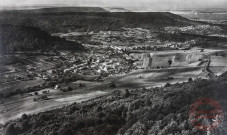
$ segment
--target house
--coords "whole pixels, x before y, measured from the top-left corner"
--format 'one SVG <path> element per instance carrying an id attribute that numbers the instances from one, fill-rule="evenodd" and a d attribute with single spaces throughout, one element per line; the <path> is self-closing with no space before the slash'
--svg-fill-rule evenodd
<path id="1" fill-rule="evenodd" d="M 150 66 L 152 62 L 152 60 L 150 54 L 144 54 L 143 57 L 143 66 L 141 67 L 146 68 L 150 67 Z"/>

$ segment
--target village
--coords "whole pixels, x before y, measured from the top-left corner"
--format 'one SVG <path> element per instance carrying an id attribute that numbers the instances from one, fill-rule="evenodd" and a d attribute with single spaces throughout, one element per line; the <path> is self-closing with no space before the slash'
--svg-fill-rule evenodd
<path id="1" fill-rule="evenodd" d="M 158 54 L 160 52 L 173 52 L 180 53 L 189 50 L 198 43 L 198 40 L 190 40 L 185 42 L 161 41 L 157 36 L 157 32 L 139 28 L 123 28 L 116 31 L 100 31 L 96 33 L 92 32 L 82 32 L 60 33 L 53 34 L 52 36 L 58 36 L 72 41 L 76 39 L 80 39 L 84 46 L 88 51 L 84 54 L 67 51 L 53 51 L 39 55 L 35 53 L 31 55 L 38 55 L 35 60 L 33 56 L 28 57 L 29 53 L 23 54 L 18 54 L 17 61 L 24 61 L 25 65 L 14 64 L 14 66 L 6 67 L 5 68 L 10 71 L 2 77 L 2 82 L 5 82 L 5 86 L 2 87 L 6 92 L 9 84 L 8 80 L 12 80 L 18 83 L 25 82 L 24 84 L 16 88 L 10 95 L 14 95 L 18 93 L 27 93 L 50 87 L 60 89 L 60 84 L 80 80 L 101 81 L 108 77 L 120 74 L 126 74 L 139 69 L 150 68 L 167 68 L 171 67 L 175 56 L 171 57 L 167 56 L 166 60 L 158 62 L 160 58 Z M 26 86 L 26 81 L 33 82 L 38 82 L 31 85 L 27 85 Z M 85 42 L 83 37 L 86 37 Z M 148 56 L 149 53 L 153 54 Z M 9 55 L 9 61 L 11 56 Z M 35 63 L 32 61 L 38 61 Z M 87 38 L 89 34 L 89 38 Z"/>
<path id="2" fill-rule="evenodd" d="M 197 25 L 195 26 L 179 27 L 165 27 L 165 31 L 168 33 L 173 33 L 171 34 L 178 33 L 185 33 L 189 34 L 204 35 L 211 35 L 220 34 L 223 30 L 223 29 L 217 26 L 203 25 Z"/>
<path id="3" fill-rule="evenodd" d="M 3 97 L 8 97 L 19 94 L 27 93 L 34 94 L 35 91 L 47 88 L 53 88 L 57 90 L 61 90 L 64 92 L 70 91 L 76 88 L 63 88 L 64 84 L 80 80 L 93 81 L 102 81 L 111 76 L 127 74 L 133 71 L 148 69 L 163 69 L 178 66 L 186 66 L 192 62 L 197 62 L 198 60 L 203 58 L 203 56 L 195 60 L 191 60 L 194 54 L 203 54 L 204 49 L 195 46 L 202 44 L 215 46 L 217 43 L 209 43 L 199 38 L 197 39 L 192 39 L 185 41 L 178 41 L 164 40 L 159 37 L 160 32 L 139 28 L 123 28 L 113 31 L 100 31 L 96 32 L 92 31 L 83 32 L 71 31 L 68 33 L 53 33 L 52 36 L 56 36 L 71 41 L 76 41 L 82 44 L 88 51 L 82 54 L 77 52 L 63 51 L 51 51 L 43 53 L 37 52 L 18 53 L 16 61 L 10 55 L 6 56 L 9 62 L 13 59 L 12 63 L 16 63 L 10 66 L 6 66 L 7 73 L 1 78 L 4 85 L 0 94 Z M 166 27 L 163 32 L 164 33 L 174 34 L 183 32 L 187 33 L 199 31 L 203 33 L 194 33 L 197 34 L 217 34 L 222 30 L 215 26 L 214 27 L 204 25 L 195 27 L 194 26 L 182 27 Z M 14 81 L 14 90 L 9 93 L 5 94 L 4 91 L 8 91 L 9 85 Z M 23 61 L 24 65 L 16 64 Z M 80 86 L 84 86 L 84 84 L 80 84 Z"/>

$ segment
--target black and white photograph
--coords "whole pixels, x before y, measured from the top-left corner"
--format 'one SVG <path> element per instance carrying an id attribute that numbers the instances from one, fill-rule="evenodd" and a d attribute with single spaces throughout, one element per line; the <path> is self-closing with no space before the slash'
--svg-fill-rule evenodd
<path id="1" fill-rule="evenodd" d="M 227 135 L 227 0 L 0 0 L 0 135 Z"/>

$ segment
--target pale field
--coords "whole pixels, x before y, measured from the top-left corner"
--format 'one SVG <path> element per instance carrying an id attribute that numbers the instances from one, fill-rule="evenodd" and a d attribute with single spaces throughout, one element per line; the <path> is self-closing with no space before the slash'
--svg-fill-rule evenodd
<path id="1" fill-rule="evenodd" d="M 212 56 L 211 58 L 210 69 L 214 74 L 219 76 L 220 75 L 224 73 L 225 72 L 227 72 L 227 56 Z"/>

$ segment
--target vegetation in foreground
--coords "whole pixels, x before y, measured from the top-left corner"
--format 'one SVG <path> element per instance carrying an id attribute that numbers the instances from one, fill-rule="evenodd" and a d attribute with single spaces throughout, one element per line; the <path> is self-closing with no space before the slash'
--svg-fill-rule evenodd
<path id="1" fill-rule="evenodd" d="M 227 76 L 226 73 L 217 78 L 209 80 L 201 79 L 193 80 L 189 78 L 189 82 L 179 83 L 172 85 L 169 84 L 164 87 L 148 89 L 115 91 L 109 95 L 90 100 L 85 102 L 73 104 L 62 108 L 40 113 L 35 115 L 28 116 L 25 114 L 19 119 L 9 122 L 3 126 L 5 135 L 29 134 L 34 135 L 46 134 L 47 135 L 72 135 L 76 134 L 85 135 L 92 135 L 121 134 L 130 135 L 161 134 L 177 134 L 182 135 L 207 134 L 207 132 L 200 131 L 191 125 L 188 112 L 191 104 L 198 98 L 203 97 L 213 98 L 219 102 L 223 108 L 224 115 L 227 110 L 225 99 L 227 82 Z M 226 132 L 222 123 L 218 128 L 211 132 L 211 134 L 224 135 Z"/>

